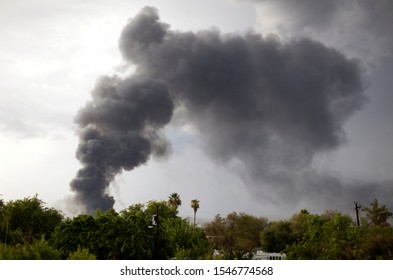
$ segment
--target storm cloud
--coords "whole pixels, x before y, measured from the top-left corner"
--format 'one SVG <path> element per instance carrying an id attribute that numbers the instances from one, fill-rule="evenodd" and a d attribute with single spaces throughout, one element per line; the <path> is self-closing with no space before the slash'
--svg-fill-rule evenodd
<path id="1" fill-rule="evenodd" d="M 319 40 L 346 50 L 354 55 L 361 57 L 369 63 L 376 63 L 372 60 L 380 59 L 389 56 L 393 56 L 393 36 L 390 31 L 393 24 L 393 2 L 388 0 L 375 1 L 373 0 L 332 0 L 328 1 L 320 0 L 236 0 L 240 2 L 253 2 L 257 4 L 257 16 L 259 19 L 259 25 L 263 32 L 271 32 L 273 29 L 280 33 L 290 36 L 307 35 Z"/>
<path id="2" fill-rule="evenodd" d="M 119 40 L 120 51 L 128 64 L 136 66 L 135 73 L 127 79 L 107 77 L 101 79 L 92 93 L 92 101 L 79 111 L 76 121 L 80 128 L 80 143 L 76 154 L 83 166 L 71 184 L 80 202 L 90 211 L 99 208 L 107 209 L 113 206 L 113 198 L 105 193 L 110 183 L 122 170 L 129 170 L 147 162 L 152 154 L 165 154 L 167 145 L 160 132 L 171 120 L 176 108 L 182 108 L 184 113 L 175 116 L 196 129 L 204 151 L 215 161 L 230 167 L 237 166 L 238 171 L 249 184 L 252 192 L 264 195 L 274 201 L 291 200 L 295 203 L 305 196 L 312 197 L 324 192 L 326 177 L 318 177 L 311 167 L 313 159 L 318 155 L 335 150 L 346 140 L 343 125 L 365 102 L 361 62 L 349 58 L 337 50 L 314 40 L 303 38 L 296 38 L 284 42 L 274 35 L 265 36 L 251 32 L 240 34 L 223 34 L 215 29 L 193 32 L 183 32 L 171 30 L 168 24 L 161 22 L 157 10 L 151 7 L 145 7 L 124 27 Z M 341 191 L 346 187 L 339 181 L 334 186 Z"/>

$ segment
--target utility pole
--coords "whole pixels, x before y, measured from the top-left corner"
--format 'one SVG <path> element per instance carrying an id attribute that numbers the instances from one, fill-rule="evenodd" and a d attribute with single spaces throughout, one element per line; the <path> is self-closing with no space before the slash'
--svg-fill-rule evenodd
<path id="1" fill-rule="evenodd" d="M 157 243 L 158 259 L 160 258 L 160 238 L 161 236 L 160 229 L 159 212 L 159 206 L 157 203 L 157 232 L 158 238 Z"/>
<path id="2" fill-rule="evenodd" d="M 160 228 L 159 211 L 159 205 L 157 202 L 156 207 L 156 214 L 154 215 L 154 219 L 156 227 L 156 238 L 155 259 L 160 259 Z"/>
<path id="3" fill-rule="evenodd" d="M 357 226 L 360 226 L 359 213 L 360 210 L 362 206 L 357 203 L 359 202 L 354 202 L 355 206 L 355 209 L 357 221 Z"/>
<path id="4" fill-rule="evenodd" d="M 5 239 L 4 244 L 6 245 L 7 244 L 7 240 L 9 228 L 9 222 L 7 218 L 7 224 L 6 228 Z"/>

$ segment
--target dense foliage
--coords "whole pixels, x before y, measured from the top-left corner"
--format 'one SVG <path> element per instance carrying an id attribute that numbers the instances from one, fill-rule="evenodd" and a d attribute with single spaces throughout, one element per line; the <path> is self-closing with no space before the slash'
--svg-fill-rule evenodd
<path id="1" fill-rule="evenodd" d="M 95 216 L 82 215 L 66 220 L 58 226 L 52 236 L 51 243 L 61 252 L 63 256 L 67 256 L 79 248 L 85 248 L 98 259 L 167 259 L 177 257 L 195 259 L 204 257 L 209 251 L 209 245 L 202 229 L 193 226 L 176 215 L 176 209 L 169 206 L 164 202 L 149 202 L 146 207 L 141 204 L 133 205 L 117 214 L 113 209 L 106 212 L 97 211 Z"/>
<path id="2" fill-rule="evenodd" d="M 43 202 L 36 197 L 6 202 L 0 199 L 0 259 L 117 259 L 201 259 L 208 258 L 211 254 L 211 250 L 203 229 L 195 226 L 177 215 L 177 208 L 180 204 L 180 198 L 173 195 L 172 200 L 165 202 L 152 201 L 146 204 L 138 204 L 132 205 L 119 213 L 112 209 L 106 212 L 98 211 L 93 215 L 79 215 L 75 217 L 65 219 L 60 212 L 53 208 L 46 208 Z"/>
<path id="3" fill-rule="evenodd" d="M 337 211 L 328 211 L 321 215 L 311 214 L 304 209 L 287 220 L 274 221 L 268 222 L 266 218 L 250 216 L 246 214 L 231 213 L 225 219 L 218 215 L 214 220 L 206 225 L 205 229 L 212 247 L 220 250 L 222 258 L 233 259 L 243 259 L 250 258 L 250 254 L 257 248 L 267 252 L 285 253 L 287 259 L 389 259 L 393 259 L 393 228 L 388 222 L 392 215 L 385 205 L 380 206 L 376 198 L 368 207 L 364 207 L 361 211 L 365 214 L 359 227 L 352 218 Z"/>
<path id="4" fill-rule="evenodd" d="M 56 226 L 60 224 L 63 218 L 62 214 L 57 210 L 53 208 L 48 208 L 44 206 L 44 202 L 40 200 L 37 196 L 30 198 L 30 197 L 5 203 L 1 200 L 0 207 L 0 241 L 5 244 L 13 246 L 14 245 L 26 243 L 31 243 L 36 240 L 40 240 L 43 237 L 45 241 L 49 239 Z"/>
<path id="5" fill-rule="evenodd" d="M 368 215 L 364 220 L 361 226 L 357 226 L 351 218 L 338 212 L 328 212 L 322 215 L 307 215 L 302 234 L 296 237 L 299 239 L 295 242 L 286 243 L 283 251 L 287 253 L 287 258 L 292 259 L 389 259 L 393 259 L 393 228 L 388 224 L 386 219 L 383 223 L 373 224 Z"/>
<path id="6" fill-rule="evenodd" d="M 323 214 L 312 214 L 304 209 L 287 220 L 271 221 L 263 217 L 257 217 L 243 213 L 230 213 L 225 218 L 218 215 L 210 222 L 201 227 L 195 226 L 193 222 L 180 218 L 177 209 L 181 202 L 179 195 L 173 192 L 167 201 L 152 201 L 145 204 L 135 204 L 120 212 L 112 210 L 104 212 L 97 210 L 94 215 L 82 215 L 65 219 L 59 210 L 48 208 L 37 196 L 6 202 L 0 199 L 0 259 L 27 259 L 31 260 L 50 259 L 69 259 L 73 260 L 88 259 L 210 259 L 214 258 L 227 259 L 250 259 L 257 250 L 268 252 L 285 253 L 287 259 L 393 259 L 393 227 L 388 223 L 392 215 L 385 205 L 380 205 L 376 199 L 371 202 L 369 207 L 362 207 L 360 226 L 349 216 L 336 211 L 328 211 Z"/>
<path id="7" fill-rule="evenodd" d="M 260 217 L 256 217 L 243 213 L 239 213 L 234 212 L 229 214 L 224 219 L 218 214 L 213 221 L 205 225 L 205 231 L 213 248 L 220 250 L 221 253 L 225 259 L 242 259 L 251 257 L 252 250 L 260 245 L 260 237 L 259 239 L 260 232 L 266 229 L 268 222 L 266 218 Z"/>

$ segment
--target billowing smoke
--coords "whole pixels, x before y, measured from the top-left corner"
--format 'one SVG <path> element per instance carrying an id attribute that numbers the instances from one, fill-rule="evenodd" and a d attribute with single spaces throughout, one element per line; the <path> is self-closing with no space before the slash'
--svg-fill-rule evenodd
<path id="1" fill-rule="evenodd" d="M 199 131 L 204 150 L 212 158 L 229 166 L 235 162 L 242 166 L 246 180 L 251 179 L 257 191 L 267 190 L 272 199 L 290 197 L 295 200 L 310 188 L 297 185 L 311 179 L 301 180 L 302 176 L 309 173 L 312 160 L 316 155 L 336 149 L 345 139 L 343 124 L 364 102 L 361 66 L 358 61 L 349 59 L 338 51 L 313 40 L 301 38 L 284 43 L 274 35 L 264 36 L 250 32 L 243 34 L 222 34 L 216 30 L 189 32 L 172 31 L 168 25 L 160 21 L 157 10 L 146 6 L 123 29 L 119 43 L 123 57 L 131 64 L 136 66 L 135 74 L 126 80 L 107 77 L 100 80 L 92 94 L 93 100 L 80 111 L 76 119 L 80 129 L 80 143 L 76 156 L 84 165 L 70 185 L 89 212 L 97 208 L 106 209 L 113 206 L 113 198 L 106 194 L 106 189 L 115 176 L 123 170 L 130 170 L 148 160 L 152 153 L 165 153 L 165 140 L 160 135 L 160 129 L 170 122 L 175 105 L 187 112 L 179 117 Z"/>
<path id="2" fill-rule="evenodd" d="M 83 165 L 71 183 L 71 188 L 77 193 L 76 200 L 85 208 L 84 210 L 91 213 L 98 208 L 106 210 L 112 207 L 115 200 L 105 192 L 117 174 L 123 170 L 130 170 L 146 162 L 152 154 L 160 156 L 166 153 L 167 145 L 166 141 L 160 134 L 160 129 L 171 120 L 174 105 L 166 85 L 161 81 L 139 76 L 134 76 L 124 81 L 116 77 L 101 77 L 92 93 L 93 100 L 80 110 L 75 120 L 80 128 L 80 142 L 76 153 L 78 159 Z"/>

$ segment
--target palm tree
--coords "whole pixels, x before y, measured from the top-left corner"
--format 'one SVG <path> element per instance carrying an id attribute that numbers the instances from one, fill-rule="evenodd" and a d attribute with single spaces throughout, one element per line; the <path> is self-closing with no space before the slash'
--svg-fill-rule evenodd
<path id="1" fill-rule="evenodd" d="M 192 200 L 191 201 L 191 208 L 193 208 L 194 212 L 194 226 L 196 223 L 196 213 L 199 207 L 199 200 L 195 199 L 194 199 Z"/>
<path id="2" fill-rule="evenodd" d="M 178 193 L 172 193 L 168 198 L 168 205 L 174 208 L 176 211 L 176 213 L 179 206 L 180 206 L 182 202 Z"/>

